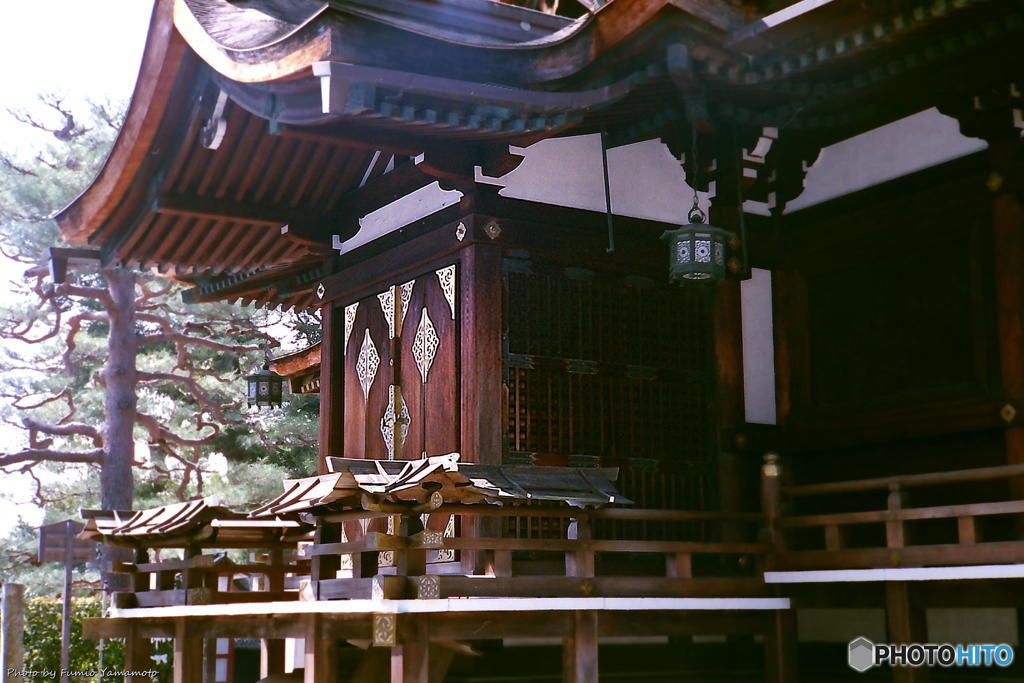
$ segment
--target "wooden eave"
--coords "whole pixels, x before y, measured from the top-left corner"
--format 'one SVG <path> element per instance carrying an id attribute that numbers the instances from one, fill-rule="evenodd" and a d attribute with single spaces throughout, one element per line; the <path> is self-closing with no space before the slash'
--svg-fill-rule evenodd
<path id="1" fill-rule="evenodd" d="M 270 369 L 288 379 L 292 393 L 318 393 L 321 358 L 321 343 L 319 342 L 310 346 L 292 353 L 275 358 L 270 363 Z"/>
<path id="2" fill-rule="evenodd" d="M 529 41 L 509 38 L 529 10 L 483 0 L 389 0 L 385 5 L 364 0 L 298 3 L 296 16 L 242 44 L 203 26 L 189 7 L 201 0 L 157 0 L 136 88 L 123 130 L 94 184 L 55 217 L 68 243 L 101 248 L 104 262 L 158 268 L 197 285 L 197 300 L 226 297 L 264 305 L 316 306 L 310 282 L 296 283 L 332 250 L 331 236 L 352 237 L 362 216 L 438 178 L 469 178 L 475 164 L 494 176 L 510 170 L 508 144 L 524 145 L 562 133 L 608 130 L 612 145 L 660 136 L 668 140 L 693 123 L 709 131 L 721 125 L 736 127 L 744 141 L 766 125 L 798 132 L 804 145 L 822 146 L 958 96 L 1001 86 L 1020 72 L 1024 14 L 1020 2 L 925 0 L 898 8 L 835 0 L 775 25 L 739 25 L 734 12 L 685 0 L 614 0 L 575 22 L 532 14 Z M 224 131 L 215 150 L 199 144 L 204 128 Z M 490 28 L 475 37 L 464 34 L 475 20 Z M 204 0 L 231 14 L 238 9 L 224 0 Z M 705 106 L 691 110 L 685 99 L 700 98 Z M 226 32 L 249 30 L 228 22 Z"/>

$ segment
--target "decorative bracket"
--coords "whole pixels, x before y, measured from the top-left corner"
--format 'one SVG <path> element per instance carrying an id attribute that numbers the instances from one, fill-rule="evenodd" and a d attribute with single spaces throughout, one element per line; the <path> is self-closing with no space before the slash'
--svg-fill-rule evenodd
<path id="1" fill-rule="evenodd" d="M 199 134 L 199 140 L 203 147 L 212 150 L 218 149 L 226 134 L 227 122 L 225 115 L 225 111 L 229 98 L 226 91 L 218 89 L 216 97 L 211 113 L 204 121 Z"/>

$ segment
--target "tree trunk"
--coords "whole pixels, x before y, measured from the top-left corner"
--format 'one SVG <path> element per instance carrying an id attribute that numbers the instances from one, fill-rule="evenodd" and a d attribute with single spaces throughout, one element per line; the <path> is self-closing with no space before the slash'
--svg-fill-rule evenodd
<path id="1" fill-rule="evenodd" d="M 108 362 L 103 372 L 106 386 L 105 406 L 106 418 L 104 440 L 106 455 L 101 471 L 102 505 L 104 509 L 132 509 L 134 481 L 132 471 L 134 451 L 133 431 L 136 414 L 136 349 L 134 274 L 123 269 L 104 270 L 112 302 L 109 312 Z"/>
<path id="2" fill-rule="evenodd" d="M 132 510 L 134 485 L 133 469 L 134 451 L 133 431 L 136 417 L 137 394 L 135 390 L 137 378 L 136 358 L 137 346 L 135 323 L 135 275 L 127 270 L 117 268 L 103 271 L 112 301 L 109 310 L 108 362 L 103 372 L 106 387 L 104 436 L 105 458 L 100 471 L 102 508 L 109 510 Z M 106 546 L 104 554 L 104 581 L 106 585 L 109 562 L 122 559 L 115 549 Z"/>

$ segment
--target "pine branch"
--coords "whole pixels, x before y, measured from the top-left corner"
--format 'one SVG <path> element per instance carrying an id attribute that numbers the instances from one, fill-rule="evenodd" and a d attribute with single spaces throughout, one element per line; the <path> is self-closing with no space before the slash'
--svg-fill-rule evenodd
<path id="1" fill-rule="evenodd" d="M 81 423 L 50 424 L 27 417 L 22 417 L 22 423 L 29 432 L 30 442 L 34 448 L 49 448 L 53 439 L 38 441 L 38 433 L 54 436 L 85 436 L 92 440 L 94 446 L 100 449 L 103 445 L 102 433 L 93 426 Z"/>
<path id="2" fill-rule="evenodd" d="M 29 467 L 21 469 L 24 471 L 37 464 L 44 462 L 74 463 L 85 464 L 99 464 L 103 462 L 105 455 L 104 450 L 99 448 L 89 451 L 79 452 L 59 451 L 48 449 L 38 449 L 28 448 L 14 454 L 0 455 L 0 468 L 4 468 L 21 463 L 32 463 Z"/>
<path id="3" fill-rule="evenodd" d="M 210 443 L 221 431 L 219 426 L 213 423 L 199 420 L 198 429 L 210 428 L 212 431 L 208 434 L 195 439 L 186 439 L 165 428 L 154 416 L 139 412 L 136 415 L 136 423 L 146 429 L 149 433 L 151 442 L 164 445 L 168 442 L 172 442 L 181 446 L 196 447 Z"/>
<path id="4" fill-rule="evenodd" d="M 213 398 L 206 393 L 194 377 L 169 373 L 140 371 L 137 375 L 138 383 L 143 384 L 158 382 L 174 382 L 181 383 L 187 386 L 192 397 L 212 415 L 219 422 L 225 424 L 235 424 L 239 421 L 228 418 L 224 413 L 224 409 L 237 404 L 223 404 Z"/>
<path id="5" fill-rule="evenodd" d="M 39 174 L 27 168 L 20 166 L 10 159 L 11 158 L 5 154 L 0 154 L 0 164 L 17 173 L 24 176 L 38 177 Z"/>

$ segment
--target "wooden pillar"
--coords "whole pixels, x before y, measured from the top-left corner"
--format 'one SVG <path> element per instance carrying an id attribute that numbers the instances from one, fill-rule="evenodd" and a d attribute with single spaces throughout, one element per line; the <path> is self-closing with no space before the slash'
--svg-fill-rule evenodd
<path id="1" fill-rule="evenodd" d="M 503 455 L 503 437 L 505 429 L 502 335 L 503 302 L 502 259 L 499 232 L 494 240 L 485 231 L 488 223 L 483 217 L 471 216 L 466 219 L 471 227 L 469 235 L 485 241 L 461 250 L 459 264 L 461 337 L 460 358 L 460 404 L 461 425 L 460 444 L 462 461 L 490 464 L 501 464 Z M 488 537 L 501 536 L 500 519 L 463 515 L 460 532 L 463 537 Z M 459 553 L 463 571 L 468 574 L 481 574 L 485 572 L 486 559 L 483 551 L 463 550 Z"/>
<path id="2" fill-rule="evenodd" d="M 886 616 L 889 642 L 894 644 L 927 642 L 926 616 L 924 608 L 913 603 L 910 587 L 907 582 L 886 582 Z M 892 667 L 892 678 L 895 683 L 926 683 L 929 679 L 929 671 L 927 667 Z"/>
<path id="3" fill-rule="evenodd" d="M 25 586 L 17 583 L 3 583 L 2 592 L 2 640 L 0 640 L 0 668 L 0 680 L 4 683 L 16 680 L 15 676 L 8 676 L 7 670 L 21 671 L 24 667 L 24 649 L 23 645 L 24 625 L 24 598 Z"/>
<path id="4" fill-rule="evenodd" d="M 332 301 L 321 307 L 322 330 L 320 392 L 320 420 L 318 474 L 327 473 L 326 456 L 344 456 L 344 311 Z"/>
<path id="5" fill-rule="evenodd" d="M 261 639 L 260 671 L 261 679 L 273 674 L 284 673 L 285 659 L 285 639 Z M 281 549 L 274 549 L 269 552 L 268 563 L 273 570 L 267 574 L 266 590 L 272 593 L 279 593 L 284 591 L 284 574 L 283 570 L 284 554 Z"/>
<path id="6" fill-rule="evenodd" d="M 173 683 L 197 683 L 203 680 L 204 671 L 203 640 L 190 633 L 189 623 L 186 618 L 178 618 L 175 623 L 175 632 L 173 658 Z"/>
<path id="7" fill-rule="evenodd" d="M 413 614 L 402 617 L 402 625 L 406 627 L 400 630 L 401 638 L 401 644 L 391 648 L 391 672 L 390 679 L 391 683 L 430 683 L 430 651 L 427 615 L 421 614 Z"/>
<path id="8" fill-rule="evenodd" d="M 395 551 L 395 559 L 396 575 L 401 576 L 421 576 L 426 574 L 426 550 L 419 548 L 406 548 Z M 422 522 L 418 515 L 401 515 L 398 532 L 401 537 L 408 539 L 424 530 Z"/>
<path id="9" fill-rule="evenodd" d="M 502 456 L 502 438 L 505 427 L 503 419 L 502 303 L 503 299 L 501 249 L 497 241 L 476 244 L 460 251 L 461 387 L 461 455 L 464 462 L 500 464 Z M 482 226 L 475 226 L 471 234 L 489 240 Z"/>
<path id="10" fill-rule="evenodd" d="M 134 671 L 146 671 L 151 669 L 153 665 L 150 639 L 139 636 L 136 620 L 131 620 L 125 639 L 124 664 L 125 670 Z M 125 676 L 125 683 L 151 683 L 151 678 L 147 676 Z"/>
<path id="11" fill-rule="evenodd" d="M 765 635 L 765 679 L 767 683 L 798 683 L 798 672 L 796 611 L 791 609 L 773 611 L 770 621 L 769 628 Z"/>
<path id="12" fill-rule="evenodd" d="M 575 611 L 573 617 L 573 635 L 563 640 L 563 683 L 598 683 L 599 671 L 598 656 L 597 611 Z"/>
<path id="13" fill-rule="evenodd" d="M 304 683 L 333 683 L 339 680 L 337 664 L 337 643 L 327 635 L 323 615 L 308 615 L 306 626 L 305 642 Z"/>
<path id="14" fill-rule="evenodd" d="M 727 512 L 739 512 L 742 508 L 740 461 L 738 447 L 745 421 L 741 305 L 741 284 L 735 277 L 742 273 L 731 273 L 731 277 L 719 286 L 714 295 L 713 306 L 713 345 L 715 357 L 714 403 L 716 407 L 719 436 L 718 445 L 718 492 L 720 510 Z M 736 141 L 736 136 L 731 126 L 724 126 L 718 133 L 715 141 L 717 169 L 715 175 L 716 193 L 709 212 L 711 224 L 739 234 L 742 206 L 739 184 L 739 165 L 742 161 L 742 152 Z M 742 527 L 734 523 L 723 525 L 722 541 L 742 541 Z"/>
<path id="15" fill-rule="evenodd" d="M 996 295 L 997 324 L 1001 378 L 1004 399 L 1016 415 L 1007 421 L 1006 436 L 1007 460 L 1009 464 L 1024 464 L 1024 420 L 1019 419 L 1024 410 L 1024 210 L 1015 192 L 998 192 L 992 201 L 992 225 Z M 1019 140 L 991 140 L 990 145 L 994 177 L 1000 177 L 999 170 L 1009 173 L 1006 167 L 1015 165 L 1015 153 L 1021 146 Z M 1024 486 L 1018 481 L 1017 495 L 1024 495 Z M 1011 413 L 1004 413 L 1004 419 Z"/>
<path id="16" fill-rule="evenodd" d="M 126 670 L 139 671 L 144 671 L 152 668 L 152 651 L 150 639 L 139 636 L 137 626 L 133 620 L 125 640 L 124 665 Z M 150 589 L 150 575 L 136 572 L 132 577 L 131 590 L 137 593 Z M 138 546 L 134 551 L 132 560 L 138 565 L 147 564 L 150 558 L 149 550 Z M 126 683 L 149 683 L 151 679 L 147 676 L 125 678 Z M 166 588 L 173 589 L 173 573 L 169 573 L 170 583 Z M 159 583 L 163 578 L 163 572 L 158 579 L 158 588 L 164 588 Z"/>
<path id="17" fill-rule="evenodd" d="M 320 581 L 334 579 L 340 567 L 340 556 L 335 554 L 313 556 L 311 562 L 310 583 L 314 595 L 319 599 L 320 593 Z M 337 523 L 330 523 L 320 520 L 314 534 L 314 544 L 322 544 L 339 542 L 341 538 L 341 526 Z M 354 576 L 358 578 L 360 574 L 358 573 L 359 567 L 355 565 L 354 557 Z"/>

